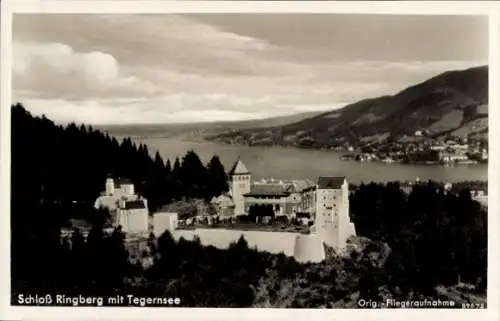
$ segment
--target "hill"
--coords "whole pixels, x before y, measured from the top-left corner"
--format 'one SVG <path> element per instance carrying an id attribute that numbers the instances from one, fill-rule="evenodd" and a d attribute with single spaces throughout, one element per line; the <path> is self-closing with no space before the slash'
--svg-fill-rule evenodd
<path id="1" fill-rule="evenodd" d="M 396 140 L 403 140 L 414 135 L 418 131 L 434 138 L 450 134 L 462 135 L 483 134 L 487 132 L 488 102 L 488 66 L 482 66 L 459 71 L 448 71 L 404 90 L 394 95 L 362 100 L 339 109 L 313 116 L 291 124 L 263 128 L 241 129 L 207 137 L 207 139 L 231 143 L 243 143 L 253 145 L 288 145 L 303 147 L 331 148 L 346 145 L 357 145 L 361 142 L 366 143 L 386 140 L 390 137 Z"/>
<path id="2" fill-rule="evenodd" d="M 181 136 L 193 139 L 201 139 L 207 136 L 212 136 L 236 130 L 261 128 L 281 126 L 288 124 L 297 122 L 320 114 L 322 112 L 306 112 L 298 114 L 261 119 L 240 121 L 201 122 L 197 123 L 152 124 L 138 125 L 131 124 L 129 125 L 104 125 L 96 126 L 99 130 L 107 131 L 111 134 L 118 137 L 126 136 L 130 136 L 134 138 L 147 137 L 168 138 Z"/>

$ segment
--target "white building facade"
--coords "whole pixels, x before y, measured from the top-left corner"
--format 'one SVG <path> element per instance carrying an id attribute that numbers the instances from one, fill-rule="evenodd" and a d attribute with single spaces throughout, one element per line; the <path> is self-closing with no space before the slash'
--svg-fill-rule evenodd
<path id="1" fill-rule="evenodd" d="M 156 237 L 160 237 L 165 231 L 173 231 L 177 229 L 178 225 L 178 213 L 166 212 L 161 211 L 154 214 L 152 223 L 153 227 L 153 233 Z"/>
<path id="2" fill-rule="evenodd" d="M 245 204 L 244 195 L 250 192 L 251 188 L 251 174 L 243 163 L 240 159 L 238 159 L 228 174 L 229 180 L 229 192 L 234 204 L 234 215 L 241 215 L 245 214 Z"/>
<path id="3" fill-rule="evenodd" d="M 348 183 L 345 177 L 319 177 L 316 188 L 316 203 L 315 220 L 313 228 L 314 232 L 322 235 L 325 244 L 332 247 L 337 250 L 342 250 L 345 246 L 348 238 L 356 235 L 354 225 L 350 220 L 349 213 L 349 192 Z"/>
<path id="4" fill-rule="evenodd" d="M 149 226 L 149 214 L 147 206 L 147 203 L 145 199 L 140 199 L 133 201 L 123 201 L 120 207 L 117 211 L 116 225 L 121 226 L 123 232 L 133 234 L 147 234 Z"/>
<path id="5" fill-rule="evenodd" d="M 99 196 L 94 204 L 95 208 L 103 208 L 108 209 L 113 219 L 113 226 L 121 226 L 123 232 L 131 234 L 144 234 L 148 232 L 149 218 L 149 214 L 147 200 L 135 193 L 134 183 L 127 179 L 119 179 L 115 181 L 113 178 L 107 178 L 105 184 L 105 191 Z"/>

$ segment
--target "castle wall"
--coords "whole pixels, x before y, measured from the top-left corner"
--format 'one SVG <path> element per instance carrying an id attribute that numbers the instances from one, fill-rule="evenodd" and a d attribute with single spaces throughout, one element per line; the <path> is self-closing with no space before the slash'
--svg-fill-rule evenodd
<path id="1" fill-rule="evenodd" d="M 297 261 L 301 263 L 311 262 L 314 263 L 319 263 L 325 259 L 325 249 L 323 245 L 323 240 L 320 234 L 309 234 L 307 235 L 297 235 L 295 241 L 294 256 Z"/>
<path id="2" fill-rule="evenodd" d="M 176 239 L 183 237 L 187 240 L 192 240 L 196 234 L 200 239 L 202 245 L 207 246 L 212 245 L 221 249 L 227 249 L 231 243 L 236 241 L 243 235 L 250 248 L 257 247 L 259 250 L 277 254 L 282 252 L 286 255 L 291 256 L 294 254 L 295 240 L 298 233 L 279 232 L 247 231 L 227 229 L 206 229 L 184 230 L 180 229 L 172 232 L 173 237 Z"/>
<path id="3" fill-rule="evenodd" d="M 154 214 L 152 218 L 153 233 L 157 237 L 161 236 L 167 229 L 171 231 L 176 229 L 178 225 L 178 213 L 170 213 L 160 212 Z"/>
<path id="4" fill-rule="evenodd" d="M 192 240 L 197 235 L 200 239 L 202 245 L 207 246 L 211 245 L 221 249 L 227 249 L 232 242 L 236 242 L 242 234 L 251 249 L 255 247 L 260 251 L 266 251 L 275 254 L 283 253 L 288 256 L 294 257 L 300 262 L 308 262 L 306 261 L 319 262 L 324 260 L 324 251 L 322 239 L 319 235 L 311 234 L 307 235 L 298 233 L 280 232 L 247 231 L 224 229 L 197 229 L 193 230 L 176 230 L 171 232 L 176 241 L 182 237 L 187 240 Z"/>
<path id="5" fill-rule="evenodd" d="M 152 218 L 153 232 L 156 237 L 160 236 L 167 230 L 172 231 L 176 229 L 179 223 L 178 218 L 178 213 L 169 213 L 161 212 L 159 213 L 155 213 Z"/>

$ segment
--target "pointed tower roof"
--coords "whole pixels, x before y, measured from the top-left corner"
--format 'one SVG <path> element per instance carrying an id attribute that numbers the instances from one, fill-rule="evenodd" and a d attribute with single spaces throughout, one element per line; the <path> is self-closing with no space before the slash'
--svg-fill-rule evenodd
<path id="1" fill-rule="evenodd" d="M 231 169 L 228 174 L 229 176 L 236 175 L 241 175 L 250 174 L 250 173 L 246 167 L 240 159 L 238 158 L 237 160 Z"/>

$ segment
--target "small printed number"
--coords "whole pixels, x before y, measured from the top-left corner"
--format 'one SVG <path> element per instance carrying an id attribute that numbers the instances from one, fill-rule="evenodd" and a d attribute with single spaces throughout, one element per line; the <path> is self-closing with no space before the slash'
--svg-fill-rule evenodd
<path id="1" fill-rule="evenodd" d="M 484 303 L 463 303 L 462 306 L 462 308 L 469 309 L 483 309 L 485 308 Z"/>

